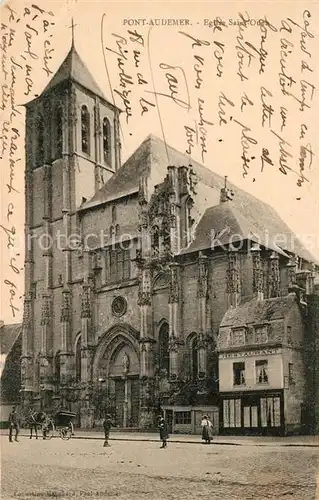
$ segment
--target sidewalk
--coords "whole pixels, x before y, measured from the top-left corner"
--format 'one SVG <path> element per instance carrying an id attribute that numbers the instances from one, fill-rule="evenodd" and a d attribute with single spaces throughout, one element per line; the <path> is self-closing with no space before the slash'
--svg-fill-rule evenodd
<path id="1" fill-rule="evenodd" d="M 251 446 L 278 446 L 285 447 L 289 446 L 306 447 L 319 447 L 319 436 L 298 436 L 284 437 L 240 436 L 219 436 L 214 436 L 213 444 L 218 445 Z M 110 440 L 119 441 L 155 442 L 159 442 L 159 437 L 156 433 L 130 432 L 128 433 L 115 431 L 110 433 Z M 201 436 L 197 435 L 171 434 L 169 440 L 170 443 L 202 444 Z M 101 431 L 76 429 L 74 435 L 73 439 L 100 440 L 104 440 L 104 433 Z M 22 429 L 19 436 L 29 436 L 29 431 L 26 429 Z M 7 435 L 8 431 L 1 429 L 0 434 L 2 436 Z"/>

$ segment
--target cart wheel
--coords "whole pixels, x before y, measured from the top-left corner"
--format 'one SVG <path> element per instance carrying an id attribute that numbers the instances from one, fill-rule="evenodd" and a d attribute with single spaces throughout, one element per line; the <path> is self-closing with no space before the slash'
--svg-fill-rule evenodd
<path id="1" fill-rule="evenodd" d="M 61 430 L 61 434 L 60 434 L 62 439 L 65 440 L 69 440 L 72 436 L 72 429 L 70 428 L 65 428 Z"/>
<path id="2" fill-rule="evenodd" d="M 54 433 L 54 426 L 53 422 L 50 422 L 49 425 L 43 426 L 42 429 L 43 439 L 49 440 L 53 437 Z"/>

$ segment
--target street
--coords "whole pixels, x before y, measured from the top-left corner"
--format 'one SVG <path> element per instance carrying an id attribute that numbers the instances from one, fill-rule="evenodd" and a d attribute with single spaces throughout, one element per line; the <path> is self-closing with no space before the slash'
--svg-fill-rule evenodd
<path id="1" fill-rule="evenodd" d="M 168 500 L 172 499 L 187 500 L 192 498 L 233 500 L 266 499 L 279 499 L 314 500 L 316 496 L 316 474 L 318 470 L 318 448 L 302 447 L 257 446 L 253 445 L 239 446 L 211 444 L 206 446 L 199 441 L 198 444 L 169 443 L 167 449 L 160 449 L 160 442 L 117 441 L 111 440 L 109 448 L 103 448 L 102 440 L 74 439 L 64 441 L 55 438 L 49 441 L 30 439 L 21 435 L 19 443 L 9 443 L 7 437 L 1 435 L 2 465 L 2 498 L 6 500 L 39 498 L 43 499 L 52 498 L 112 499 L 127 500 Z"/>

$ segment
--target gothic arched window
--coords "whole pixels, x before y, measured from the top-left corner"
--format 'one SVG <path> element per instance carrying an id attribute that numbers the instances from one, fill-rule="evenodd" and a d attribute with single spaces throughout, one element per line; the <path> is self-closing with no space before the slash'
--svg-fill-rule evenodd
<path id="1" fill-rule="evenodd" d="M 159 369 L 162 370 L 166 370 L 167 374 L 169 374 L 169 328 L 168 323 L 164 322 L 161 326 L 159 332 Z"/>
<path id="2" fill-rule="evenodd" d="M 109 120 L 105 117 L 103 120 L 103 127 L 102 125 L 103 133 L 103 154 L 104 162 L 106 163 L 110 163 L 111 155 L 111 130 Z"/>
<path id="3" fill-rule="evenodd" d="M 60 352 L 57 352 L 55 356 L 54 363 L 55 374 L 56 388 L 58 389 L 60 385 Z"/>
<path id="4" fill-rule="evenodd" d="M 192 230 L 193 225 L 194 221 L 191 215 L 191 211 L 193 206 L 193 201 L 190 197 L 186 200 L 185 207 L 185 227 L 186 239 L 187 239 L 186 243 L 187 245 L 191 242 Z"/>
<path id="5" fill-rule="evenodd" d="M 62 109 L 59 105 L 56 109 L 55 114 L 54 120 L 55 142 L 54 148 L 55 154 L 55 158 L 60 158 L 62 157 L 63 147 L 63 131 L 62 126 L 63 122 L 62 117 Z"/>
<path id="6" fill-rule="evenodd" d="M 76 343 L 75 356 L 75 370 L 76 380 L 77 382 L 81 381 L 81 336 L 79 336 Z"/>
<path id="7" fill-rule="evenodd" d="M 36 159 L 36 161 L 37 165 L 42 165 L 44 162 L 44 123 L 43 116 L 39 114 L 37 121 L 37 126 L 36 130 L 37 138 Z"/>
<path id="8" fill-rule="evenodd" d="M 82 152 L 89 154 L 90 152 L 90 115 L 88 109 L 86 105 L 82 105 L 81 110 L 81 144 Z"/>
<path id="9" fill-rule="evenodd" d="M 156 254 L 159 252 L 159 230 L 158 226 L 153 226 L 152 231 L 151 245 L 153 250 L 153 253 Z"/>
<path id="10" fill-rule="evenodd" d="M 192 380 L 197 379 L 198 371 L 198 349 L 197 338 L 196 334 L 193 334 L 190 341 L 191 364 L 191 370 Z"/>

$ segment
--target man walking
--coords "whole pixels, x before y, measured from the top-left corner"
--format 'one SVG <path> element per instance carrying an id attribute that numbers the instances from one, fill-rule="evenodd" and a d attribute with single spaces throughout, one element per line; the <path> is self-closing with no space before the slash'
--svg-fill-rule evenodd
<path id="1" fill-rule="evenodd" d="M 104 445 L 102 446 L 106 447 L 110 446 L 108 442 L 110 433 L 110 428 L 111 430 L 112 424 L 111 415 L 107 414 L 106 417 L 103 422 L 103 425 L 105 437 Z"/>
<path id="2" fill-rule="evenodd" d="M 12 439 L 13 428 L 14 430 L 15 428 L 15 441 L 18 442 L 19 426 L 18 420 L 18 416 L 16 411 L 16 407 L 13 407 L 13 408 L 10 414 L 9 415 L 9 442 L 13 442 Z"/>

